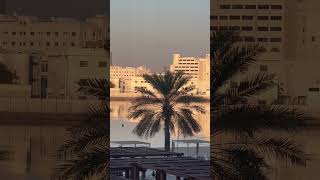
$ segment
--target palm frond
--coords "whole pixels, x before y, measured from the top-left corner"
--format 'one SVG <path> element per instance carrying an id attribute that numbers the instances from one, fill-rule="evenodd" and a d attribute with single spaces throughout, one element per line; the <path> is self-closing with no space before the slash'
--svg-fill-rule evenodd
<path id="1" fill-rule="evenodd" d="M 257 137 L 253 138 L 251 137 L 245 138 L 241 138 L 239 143 L 236 145 L 237 147 L 248 148 L 255 150 L 255 151 L 267 156 L 271 159 L 279 159 L 287 163 L 294 165 L 304 166 L 305 167 L 307 162 L 310 158 L 310 155 L 306 154 L 302 146 L 297 144 L 296 142 L 287 138 L 275 137 L 271 137 L 259 136 L 261 137 Z"/>
<path id="2" fill-rule="evenodd" d="M 236 180 L 252 180 L 263 179 L 268 180 L 266 173 L 270 167 L 265 161 L 263 157 L 262 157 L 254 151 L 235 148 L 223 148 L 218 152 L 214 152 L 216 153 L 211 154 L 212 159 L 211 163 L 212 167 L 211 172 L 214 176 L 214 179 L 221 180 L 233 179 Z M 227 174 L 221 174 L 221 172 L 225 172 Z"/>
<path id="3" fill-rule="evenodd" d="M 109 99 L 110 89 L 110 85 L 109 80 L 105 79 L 87 79 L 89 80 L 81 81 L 77 82 L 77 83 L 79 87 L 78 92 L 79 92 L 84 95 L 89 96 L 94 96 L 100 98 L 98 99 L 107 100 L 108 97 Z"/>
<path id="4" fill-rule="evenodd" d="M 100 145 L 92 146 L 91 148 L 80 151 L 79 152 L 75 154 L 67 160 L 60 163 L 58 165 L 56 169 L 58 173 L 53 177 L 56 179 L 62 179 L 79 180 L 83 180 L 96 176 L 101 176 L 101 174 L 107 175 L 109 170 L 109 152 L 110 150 L 108 145 L 102 144 Z"/>
<path id="5" fill-rule="evenodd" d="M 236 87 L 229 87 L 226 91 L 225 89 L 225 93 L 219 94 L 218 93 L 218 98 L 215 98 L 218 100 L 217 104 L 238 104 L 250 97 L 258 95 L 269 90 L 275 86 L 274 80 L 275 76 L 274 74 L 256 73 L 258 74 L 251 75 L 253 76 L 246 77 L 238 83 L 236 84 L 240 84 Z"/>
<path id="6" fill-rule="evenodd" d="M 222 131 L 228 133 L 234 133 L 238 134 L 245 133 L 250 134 L 264 130 L 270 130 L 292 132 L 297 132 L 309 128 L 314 119 L 310 117 L 296 109 L 292 109 L 285 106 L 276 106 L 262 105 L 253 104 L 249 105 L 238 105 L 220 106 L 220 109 L 215 111 L 213 116 L 211 116 L 211 121 L 214 125 L 211 132 L 214 133 L 218 131 Z"/>

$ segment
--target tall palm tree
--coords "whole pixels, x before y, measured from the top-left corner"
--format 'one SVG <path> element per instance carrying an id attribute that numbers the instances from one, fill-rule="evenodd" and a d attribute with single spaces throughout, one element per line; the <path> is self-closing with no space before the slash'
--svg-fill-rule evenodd
<path id="1" fill-rule="evenodd" d="M 87 96 L 94 96 L 98 99 L 102 100 L 101 104 L 89 107 L 88 120 L 81 123 L 68 129 L 68 138 L 62 146 L 57 151 L 56 155 L 58 162 L 54 179 L 83 180 L 94 176 L 104 180 L 109 179 L 108 167 L 109 169 L 110 139 L 109 133 L 110 127 L 110 120 L 109 95 L 110 87 L 109 80 L 103 79 L 89 79 L 89 80 L 78 82 L 79 88 L 79 92 Z"/>
<path id="2" fill-rule="evenodd" d="M 211 171 L 213 179 L 220 180 L 258 180 L 268 179 L 268 173 L 272 168 L 271 160 L 276 159 L 291 164 L 301 166 L 305 166 L 310 156 L 304 151 L 302 147 L 293 140 L 288 138 L 287 134 L 300 132 L 303 130 L 316 126 L 313 122 L 313 118 L 298 110 L 285 106 L 270 104 L 246 103 L 247 100 L 276 87 L 275 79 L 277 75 L 265 73 L 258 73 L 239 78 L 248 68 L 252 64 L 256 61 L 261 53 L 261 47 L 257 44 L 241 44 L 237 42 L 239 36 L 239 32 L 229 31 L 219 31 L 214 33 L 211 40 L 211 102 L 210 106 L 211 110 Z M 236 81 L 237 86 L 234 85 Z"/>
<path id="3" fill-rule="evenodd" d="M 164 74 L 155 74 L 149 75 L 147 74 L 143 76 L 144 80 L 153 87 L 153 90 L 142 88 L 137 88 L 137 90 L 141 95 L 133 100 L 132 105 L 129 109 L 129 118 L 139 120 L 139 122 L 133 131 L 136 134 L 141 137 L 152 137 L 159 132 L 162 126 L 164 127 L 165 143 L 165 150 L 170 151 L 170 135 L 174 132 L 176 128 L 179 129 L 181 134 L 185 136 L 192 136 L 196 133 L 200 132 L 201 128 L 194 116 L 194 112 L 206 113 L 204 109 L 201 105 L 195 103 L 202 103 L 206 101 L 206 99 L 192 94 L 196 87 L 187 85 L 190 80 L 190 77 L 181 72 L 174 73 L 167 70 Z"/>

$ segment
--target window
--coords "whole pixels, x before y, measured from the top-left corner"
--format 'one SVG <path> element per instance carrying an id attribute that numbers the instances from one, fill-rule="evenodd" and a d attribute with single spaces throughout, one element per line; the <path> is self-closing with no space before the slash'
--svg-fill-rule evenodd
<path id="1" fill-rule="evenodd" d="M 107 67 L 108 65 L 106 61 L 100 61 L 98 64 L 99 67 Z"/>
<path id="2" fill-rule="evenodd" d="M 253 27 L 251 26 L 243 26 L 242 29 L 242 31 L 252 31 L 253 29 Z"/>
<path id="3" fill-rule="evenodd" d="M 316 37 L 314 36 L 312 36 L 312 42 L 315 42 L 316 41 Z"/>
<path id="4" fill-rule="evenodd" d="M 280 5 L 271 5 L 271 9 L 282 9 L 282 6 Z"/>
<path id="5" fill-rule="evenodd" d="M 257 30 L 260 31 L 268 31 L 270 29 L 267 27 L 258 27 Z"/>
<path id="6" fill-rule="evenodd" d="M 88 67 L 88 61 L 80 61 L 80 67 Z"/>
<path id="7" fill-rule="evenodd" d="M 59 46 L 59 43 L 57 42 L 55 42 L 55 46 Z"/>
<path id="8" fill-rule="evenodd" d="M 270 42 L 281 42 L 283 40 L 280 38 L 270 38 Z"/>
<path id="9" fill-rule="evenodd" d="M 51 34 L 51 32 L 47 32 L 47 36 L 50 36 Z"/>
<path id="10" fill-rule="evenodd" d="M 218 18 L 218 16 L 210 16 L 210 19 L 213 20 L 217 20 Z M 85 33 L 85 35 L 86 35 L 86 34 Z"/>
<path id="11" fill-rule="evenodd" d="M 55 32 L 55 36 L 59 36 L 59 32 Z"/>
<path id="12" fill-rule="evenodd" d="M 242 16 L 242 19 L 245 20 L 253 20 L 253 16 Z"/>
<path id="13" fill-rule="evenodd" d="M 34 32 L 30 32 L 30 35 L 33 36 L 36 34 Z"/>
<path id="14" fill-rule="evenodd" d="M 75 45 L 75 43 L 73 42 L 71 42 L 71 46 L 74 47 Z"/>
<path id="15" fill-rule="evenodd" d="M 282 20 L 282 16 L 271 16 L 271 20 Z"/>
<path id="16" fill-rule="evenodd" d="M 232 5 L 232 9 L 243 9 L 243 5 Z"/>
<path id="17" fill-rule="evenodd" d="M 269 20 L 269 16 L 258 16 L 257 19 L 260 20 Z"/>
<path id="18" fill-rule="evenodd" d="M 268 71 L 268 66 L 266 65 L 260 65 L 260 71 Z"/>
<path id="19" fill-rule="evenodd" d="M 268 38 L 257 38 L 257 41 L 260 42 L 268 42 Z"/>
<path id="20" fill-rule="evenodd" d="M 240 20 L 240 16 L 230 16 L 230 20 Z"/>
<path id="21" fill-rule="evenodd" d="M 16 45 L 16 42 L 12 42 L 11 45 L 14 46 Z"/>
<path id="22" fill-rule="evenodd" d="M 41 72 L 48 72 L 48 63 L 46 62 L 42 62 L 41 65 Z"/>
<path id="23" fill-rule="evenodd" d="M 255 38 L 250 36 L 246 36 L 245 38 L 244 36 L 244 41 L 247 42 L 255 42 Z"/>
<path id="24" fill-rule="evenodd" d="M 320 90 L 320 88 L 309 88 L 309 92 L 319 92 Z"/>
<path id="25" fill-rule="evenodd" d="M 238 26 L 231 26 L 230 25 L 229 30 L 233 30 L 236 31 L 240 30 L 240 27 Z"/>
<path id="26" fill-rule="evenodd" d="M 258 5 L 258 9 L 269 9 L 269 5 Z"/>
<path id="27" fill-rule="evenodd" d="M 30 46 L 34 46 L 34 43 L 32 42 L 30 42 Z"/>
<path id="28" fill-rule="evenodd" d="M 50 42 L 47 42 L 46 45 L 47 46 L 49 47 L 50 46 Z"/>
<path id="29" fill-rule="evenodd" d="M 12 32 L 12 35 L 16 35 L 16 32 Z"/>
<path id="30" fill-rule="evenodd" d="M 219 30 L 228 30 L 228 26 L 221 26 L 220 25 Z"/>
<path id="31" fill-rule="evenodd" d="M 222 20 L 228 20 L 228 16 L 219 16 L 219 19 Z"/>
<path id="32" fill-rule="evenodd" d="M 76 32 L 72 32 L 72 36 L 76 36 Z"/>
<path id="33" fill-rule="evenodd" d="M 230 9 L 232 7 L 229 5 L 220 5 L 220 9 Z"/>
<path id="34" fill-rule="evenodd" d="M 280 27 L 270 27 L 270 31 L 281 31 L 283 29 Z"/>
<path id="35" fill-rule="evenodd" d="M 212 26 L 211 25 L 210 30 L 214 30 L 217 31 L 218 30 L 218 26 Z"/>
<path id="36" fill-rule="evenodd" d="M 245 9 L 256 9 L 256 5 L 245 5 Z"/>

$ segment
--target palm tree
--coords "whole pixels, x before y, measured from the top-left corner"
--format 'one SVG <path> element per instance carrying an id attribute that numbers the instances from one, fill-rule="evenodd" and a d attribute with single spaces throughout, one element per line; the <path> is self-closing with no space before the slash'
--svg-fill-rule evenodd
<path id="1" fill-rule="evenodd" d="M 271 103 L 267 104 L 247 103 L 247 100 L 271 89 L 276 88 L 275 78 L 275 74 L 259 73 L 239 78 L 251 64 L 255 62 L 261 53 L 259 44 L 242 44 L 236 43 L 240 32 L 226 31 L 218 31 L 212 36 L 211 43 L 211 105 L 211 171 L 213 179 L 220 180 L 244 180 L 268 179 L 268 173 L 272 168 L 271 160 L 276 159 L 291 164 L 301 166 L 305 166 L 310 157 L 299 144 L 288 138 L 288 134 L 300 132 L 315 125 L 312 118 L 297 109 L 293 109 L 286 106 L 275 105 Z"/>
<path id="2" fill-rule="evenodd" d="M 68 129 L 68 139 L 58 150 L 56 154 L 57 160 L 59 161 L 54 178 L 57 179 L 83 180 L 94 176 L 104 180 L 109 178 L 108 168 L 109 168 L 110 141 L 109 134 L 110 119 L 109 115 L 110 111 L 109 106 L 109 95 L 110 87 L 109 80 L 103 79 L 89 79 L 89 80 L 78 82 L 79 88 L 79 92 L 87 96 L 94 96 L 98 99 L 102 100 L 101 104 L 89 107 L 89 112 L 88 119 L 80 124 L 72 127 Z"/>
<path id="3" fill-rule="evenodd" d="M 144 80 L 152 86 L 154 90 L 143 88 L 138 88 L 135 90 L 142 95 L 133 100 L 132 105 L 129 109 L 129 118 L 134 119 L 139 119 L 139 122 L 133 131 L 137 136 L 147 138 L 152 137 L 159 132 L 162 126 L 164 127 L 165 143 L 165 150 L 170 151 L 170 134 L 174 132 L 176 128 L 180 130 L 181 134 L 185 136 L 192 136 L 196 133 L 200 132 L 201 128 L 194 116 L 195 111 L 202 113 L 205 113 L 204 107 L 195 103 L 202 103 L 206 101 L 206 99 L 192 94 L 196 87 L 187 85 L 191 78 L 182 72 L 173 73 L 167 70 L 164 74 L 155 74 L 149 75 L 147 74 L 143 76 Z"/>

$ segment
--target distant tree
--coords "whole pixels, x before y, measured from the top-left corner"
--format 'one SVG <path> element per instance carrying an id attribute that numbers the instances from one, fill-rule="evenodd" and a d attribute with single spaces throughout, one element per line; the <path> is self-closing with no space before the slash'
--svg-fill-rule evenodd
<path id="1" fill-rule="evenodd" d="M 167 70 L 165 73 L 160 75 L 156 74 L 149 75 L 147 74 L 143 76 L 144 80 L 153 87 L 153 90 L 142 88 L 137 88 L 137 90 L 141 95 L 132 101 L 132 105 L 129 110 L 129 118 L 134 119 L 138 119 L 139 121 L 133 132 L 141 137 L 152 137 L 160 131 L 161 127 L 164 127 L 165 143 L 165 150 L 170 151 L 170 134 L 173 133 L 176 128 L 179 129 L 181 134 L 185 136 L 192 136 L 201 131 L 201 127 L 198 123 L 194 116 L 196 111 L 197 112 L 205 113 L 205 111 L 200 103 L 206 102 L 205 98 L 190 94 L 196 87 L 187 85 L 190 80 L 190 77 L 181 72 L 174 73 Z"/>

